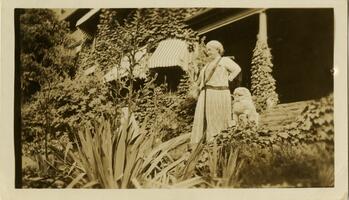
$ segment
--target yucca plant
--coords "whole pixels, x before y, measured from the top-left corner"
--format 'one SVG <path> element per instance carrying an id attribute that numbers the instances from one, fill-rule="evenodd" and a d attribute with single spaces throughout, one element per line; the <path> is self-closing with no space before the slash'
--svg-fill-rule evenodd
<path id="1" fill-rule="evenodd" d="M 90 187 L 97 184 L 104 188 L 130 188 L 147 186 L 145 182 L 153 179 L 158 180 L 162 177 L 167 175 L 167 172 L 174 168 L 178 164 L 183 162 L 184 158 L 174 161 L 169 154 L 171 150 L 185 143 L 189 140 L 189 134 L 185 134 L 160 144 L 154 146 L 154 140 L 157 135 L 152 133 L 145 133 L 144 128 L 147 120 L 144 121 L 143 127 L 139 128 L 136 122 L 128 110 L 125 110 L 119 122 L 115 123 L 110 120 L 103 120 L 95 125 L 94 128 L 85 128 L 77 133 L 79 141 L 78 150 L 79 155 L 76 161 L 83 171 L 80 175 L 75 178 L 69 186 L 72 187 L 79 182 L 83 182 L 85 175 L 89 181 L 86 185 Z"/>
<path id="2" fill-rule="evenodd" d="M 239 177 L 240 170 L 244 162 L 243 160 L 238 161 L 239 150 L 240 152 L 239 148 L 235 148 L 237 149 L 231 149 L 229 154 L 225 154 L 221 160 L 222 168 L 222 187 L 231 187 L 238 186 L 239 184 L 239 180 L 238 175 Z"/>
<path id="3" fill-rule="evenodd" d="M 183 150 L 182 156 L 176 160 L 170 163 L 158 173 L 151 179 L 147 179 L 145 183 L 147 188 L 192 188 L 200 186 L 203 184 L 208 186 L 208 184 L 202 177 L 195 175 L 194 171 L 200 154 L 203 148 L 203 144 L 199 142 L 191 153 Z M 176 146 L 176 150 L 180 150 L 180 146 Z M 169 154 L 168 157 L 171 158 L 171 154 Z"/>
<path id="4" fill-rule="evenodd" d="M 206 177 L 210 183 L 210 187 L 238 187 L 240 183 L 239 178 L 239 173 L 244 161 L 238 159 L 239 152 L 239 148 L 233 149 L 233 146 L 224 146 L 218 145 L 214 142 L 207 150 L 207 165 L 209 173 Z"/>

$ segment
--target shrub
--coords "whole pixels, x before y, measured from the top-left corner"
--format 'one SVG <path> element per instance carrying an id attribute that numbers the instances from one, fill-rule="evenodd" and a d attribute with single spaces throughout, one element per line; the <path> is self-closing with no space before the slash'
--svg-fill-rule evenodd
<path id="1" fill-rule="evenodd" d="M 239 147 L 241 153 L 239 156 L 244 162 L 240 170 L 239 179 L 241 182 L 241 187 L 331 187 L 334 183 L 334 177 L 333 124 L 333 97 L 330 95 L 319 100 L 313 102 L 306 107 L 299 118 L 295 122 L 280 130 L 271 131 L 263 127 L 257 128 L 251 124 L 245 124 L 230 128 L 217 135 L 215 139 L 218 145 L 223 147 L 228 146 Z"/>
<path id="2" fill-rule="evenodd" d="M 331 152 L 335 151 L 334 150 L 334 116 L 333 114 L 334 110 L 333 97 L 333 93 L 327 96 L 313 101 L 306 106 L 299 117 L 293 122 L 288 125 L 277 131 L 280 136 L 286 140 L 288 140 L 294 144 L 304 143 L 307 144 L 318 143 L 322 143 L 326 144 L 326 148 Z"/>
<path id="3" fill-rule="evenodd" d="M 22 9 L 20 16 L 20 38 L 19 42 L 21 47 L 20 58 L 21 67 L 20 71 L 21 83 L 21 92 L 22 102 L 28 101 L 31 97 L 34 94 L 41 89 L 41 87 L 56 78 L 55 75 L 62 77 L 70 76 L 71 77 L 75 75 L 76 67 L 74 64 L 74 59 L 75 55 L 69 47 L 74 41 L 73 39 L 68 36 L 69 31 L 68 24 L 64 21 L 59 21 L 52 10 L 48 9 Z"/>
<path id="4" fill-rule="evenodd" d="M 100 117 L 110 116 L 115 114 L 119 105 L 113 97 L 109 88 L 98 77 L 78 76 L 75 80 L 65 79 L 61 82 L 57 81 L 53 87 L 42 90 L 35 95 L 32 102 L 23 106 L 22 109 L 22 133 L 23 140 L 24 140 L 35 135 L 39 136 L 45 134 L 51 134 L 51 137 L 55 137 L 63 134 L 64 133 L 69 133 L 77 127 Z"/>
<path id="5" fill-rule="evenodd" d="M 280 145 L 273 145 L 272 147 L 263 149 L 253 146 L 245 146 L 242 152 L 246 162 L 245 163 L 241 170 L 240 177 L 242 181 L 241 187 L 320 187 L 329 187 L 334 185 L 332 181 L 334 176 L 333 165 L 333 154 L 327 152 L 325 148 L 318 144 L 298 145 L 290 145 L 282 144 Z"/>
<path id="6" fill-rule="evenodd" d="M 159 132 L 162 139 L 162 141 L 166 141 L 181 134 L 189 133 L 191 130 L 191 125 L 193 120 L 195 109 L 196 101 L 192 99 L 188 98 L 189 77 L 185 76 L 181 81 L 176 92 L 172 93 L 168 92 L 165 85 L 157 86 L 154 85 L 145 87 L 139 91 L 136 101 L 135 115 L 138 121 L 142 122 L 147 116 L 153 123 L 147 125 L 147 130 L 151 132 Z"/>

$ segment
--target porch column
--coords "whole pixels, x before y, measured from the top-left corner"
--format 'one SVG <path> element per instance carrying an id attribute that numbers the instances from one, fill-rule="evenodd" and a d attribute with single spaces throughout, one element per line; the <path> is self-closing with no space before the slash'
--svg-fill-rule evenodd
<path id="1" fill-rule="evenodd" d="M 265 12 L 264 11 L 259 14 L 259 31 L 258 36 L 257 36 L 260 41 L 266 42 L 267 40 L 267 17 Z"/>

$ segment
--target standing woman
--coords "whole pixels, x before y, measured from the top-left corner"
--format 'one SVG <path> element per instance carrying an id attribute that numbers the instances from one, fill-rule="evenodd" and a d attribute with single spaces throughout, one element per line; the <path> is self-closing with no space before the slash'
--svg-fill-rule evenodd
<path id="1" fill-rule="evenodd" d="M 211 141 L 215 135 L 219 134 L 221 130 L 228 128 L 231 122 L 231 96 L 229 88 L 228 81 L 231 81 L 240 73 L 241 69 L 238 64 L 228 57 L 222 57 L 224 50 L 223 45 L 214 39 L 206 44 L 207 53 L 210 60 L 200 72 L 200 89 L 201 89 L 195 111 L 193 126 L 191 134 L 191 144 L 199 143 L 201 139 L 207 141 Z"/>

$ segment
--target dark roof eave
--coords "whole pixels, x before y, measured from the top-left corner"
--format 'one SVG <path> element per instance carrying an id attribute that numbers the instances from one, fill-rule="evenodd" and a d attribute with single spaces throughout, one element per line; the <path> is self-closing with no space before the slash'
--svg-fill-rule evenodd
<path id="1" fill-rule="evenodd" d="M 75 13 L 80 9 L 74 9 L 74 10 L 70 12 L 63 16 L 62 16 L 61 20 L 66 20 L 71 17 L 74 13 Z"/>
<path id="2" fill-rule="evenodd" d="M 229 8 L 225 9 L 219 8 L 216 8 L 205 11 L 206 12 L 201 12 L 196 15 L 192 17 L 186 21 L 187 25 L 197 31 L 198 31 L 199 35 L 201 35 L 221 27 L 235 22 L 250 16 L 254 14 L 262 12 L 268 9 L 266 8 Z"/>
<path id="3" fill-rule="evenodd" d="M 183 20 L 186 22 L 192 21 L 201 16 L 209 12 L 210 12 L 216 8 L 206 8 L 205 10 L 201 11 L 200 12 L 195 14 L 196 15 L 190 16 Z"/>

